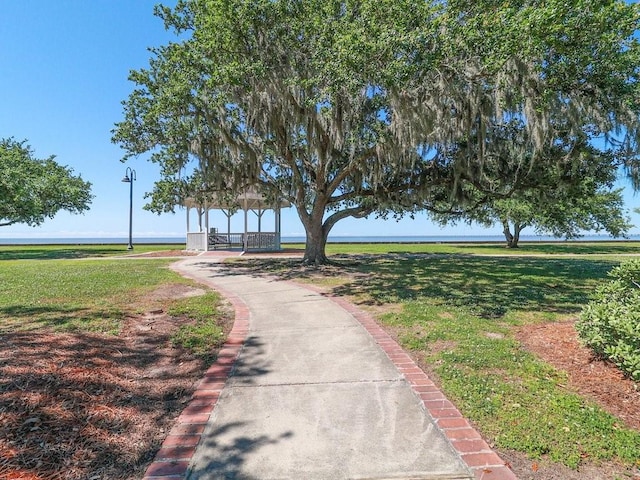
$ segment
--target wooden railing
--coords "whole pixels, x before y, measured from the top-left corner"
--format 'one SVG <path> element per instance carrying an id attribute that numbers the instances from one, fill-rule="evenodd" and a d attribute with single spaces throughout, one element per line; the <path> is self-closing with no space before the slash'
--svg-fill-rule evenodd
<path id="1" fill-rule="evenodd" d="M 276 243 L 277 238 L 275 233 L 269 232 L 262 232 L 258 233 L 247 233 L 247 241 L 246 250 L 275 250 L 279 248 L 277 241 Z"/>
<path id="2" fill-rule="evenodd" d="M 244 233 L 216 233 L 196 232 L 194 233 L 187 233 L 187 250 L 205 250 L 228 249 L 241 249 L 245 251 L 263 251 L 276 250 L 280 249 L 279 234 L 272 232 L 251 232 L 247 233 L 246 238 Z"/>
<path id="3" fill-rule="evenodd" d="M 228 234 L 210 233 L 208 237 L 208 242 L 209 250 L 219 249 L 238 248 L 243 248 L 243 234 L 238 234 L 234 233 Z"/>

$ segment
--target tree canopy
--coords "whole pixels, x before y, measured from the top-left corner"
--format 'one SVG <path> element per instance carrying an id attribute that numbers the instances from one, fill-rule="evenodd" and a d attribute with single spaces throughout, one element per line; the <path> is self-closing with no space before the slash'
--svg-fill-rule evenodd
<path id="1" fill-rule="evenodd" d="M 20 223 L 36 226 L 44 222 L 46 218 L 53 218 L 58 211 L 64 210 L 74 213 L 81 213 L 88 210 L 93 197 L 90 192 L 91 184 L 74 175 L 69 167 L 60 165 L 54 160 L 54 156 L 44 159 L 35 158 L 34 153 L 25 141 L 17 141 L 13 139 L 1 139 L 0 147 L 0 227 Z"/>
<path id="2" fill-rule="evenodd" d="M 307 233 L 305 262 L 324 263 L 324 246 L 330 230 L 340 219 L 439 208 L 448 200 L 451 210 L 475 208 L 492 198 L 507 197 L 533 180 L 532 164 L 552 166 L 572 158 L 548 158 L 540 153 L 560 136 L 576 143 L 600 135 L 620 150 L 635 151 L 638 143 L 638 44 L 632 37 L 639 24 L 638 7 L 619 1 L 465 1 L 355 0 L 180 0 L 174 9 L 159 6 L 155 12 L 179 35 L 176 42 L 155 49 L 148 68 L 132 72 L 130 78 L 137 86 L 124 103 L 124 120 L 116 125 L 113 139 L 126 150 L 125 158 L 145 153 L 161 165 L 163 178 L 156 188 L 158 210 L 169 208 L 176 195 L 166 195 L 166 181 L 176 183 L 192 164 L 205 179 L 202 190 L 234 191 L 256 183 L 268 195 L 285 197 L 295 207 Z M 517 142 L 505 141 L 501 132 L 513 122 L 523 125 Z M 450 154 L 464 143 L 459 155 Z"/>

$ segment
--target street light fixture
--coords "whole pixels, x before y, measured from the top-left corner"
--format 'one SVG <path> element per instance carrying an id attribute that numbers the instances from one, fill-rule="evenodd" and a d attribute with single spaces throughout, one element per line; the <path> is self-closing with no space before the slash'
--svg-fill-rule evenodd
<path id="1" fill-rule="evenodd" d="M 129 218 L 129 242 L 127 247 L 128 251 L 133 249 L 132 238 L 132 227 L 133 205 L 133 183 L 136 179 L 136 171 L 127 166 L 124 178 L 121 181 L 130 184 L 130 195 Z"/>

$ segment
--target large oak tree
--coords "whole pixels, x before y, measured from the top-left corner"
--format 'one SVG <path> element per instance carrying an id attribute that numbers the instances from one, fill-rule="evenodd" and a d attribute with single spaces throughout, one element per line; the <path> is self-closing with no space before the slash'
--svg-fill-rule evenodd
<path id="1" fill-rule="evenodd" d="M 638 25 L 638 9 L 621 1 L 527 1 L 291 0 L 183 0 L 173 9 L 158 7 L 156 12 L 178 35 L 176 42 L 153 50 L 149 68 L 131 72 L 136 87 L 124 104 L 125 119 L 116 125 L 113 139 L 127 151 L 125 157 L 147 153 L 162 166 L 163 181 L 175 182 L 192 164 L 207 180 L 205 189 L 235 191 L 256 183 L 268 195 L 284 197 L 294 205 L 307 233 L 305 262 L 325 263 L 325 243 L 330 230 L 340 219 L 439 208 L 448 200 L 452 209 L 475 207 L 493 197 L 507 197 L 530 180 L 531 164 L 555 161 L 538 154 L 563 131 L 562 136 L 582 142 L 584 137 L 621 132 L 620 142 L 633 151 L 637 140 L 637 46 L 632 36 Z M 524 125 L 521 144 L 492 141 L 492 133 L 515 119 Z M 156 204 L 165 209 L 173 200 L 165 195 L 167 182 L 158 184 Z M 453 147 L 474 141 L 466 155 L 450 156 Z"/>

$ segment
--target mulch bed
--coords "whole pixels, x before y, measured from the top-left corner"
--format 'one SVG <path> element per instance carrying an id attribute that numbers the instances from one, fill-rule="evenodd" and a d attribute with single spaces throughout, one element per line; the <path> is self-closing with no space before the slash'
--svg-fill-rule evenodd
<path id="1" fill-rule="evenodd" d="M 518 333 L 518 339 L 527 349 L 557 368 L 568 373 L 569 387 L 583 395 L 592 399 L 607 411 L 617 416 L 629 427 L 640 431 L 640 384 L 626 378 L 615 365 L 595 358 L 590 350 L 579 343 L 573 322 L 564 322 L 529 325 L 520 329 Z"/>
<path id="2" fill-rule="evenodd" d="M 157 310 L 148 314 L 129 317 L 120 336 L 45 332 L 4 334 L 0 336 L 0 479 L 47 480 L 84 480 L 140 478 L 190 397 L 196 382 L 203 376 L 208 364 L 171 345 L 170 335 L 184 319 L 170 317 Z"/>
<path id="3" fill-rule="evenodd" d="M 567 373 L 568 381 L 567 388 L 597 403 L 605 410 L 619 418 L 621 423 L 640 431 L 640 385 L 626 378 L 614 365 L 596 358 L 590 350 L 580 344 L 573 322 L 565 322 L 528 325 L 520 328 L 517 333 L 517 338 L 527 350 L 559 369 Z M 636 468 L 627 469 L 614 462 L 585 463 L 576 471 L 547 460 L 533 461 L 521 453 L 510 451 L 500 451 L 503 458 L 509 462 L 512 468 L 520 480 L 610 480 L 626 478 L 636 480 L 640 480 L 640 470 Z"/>

